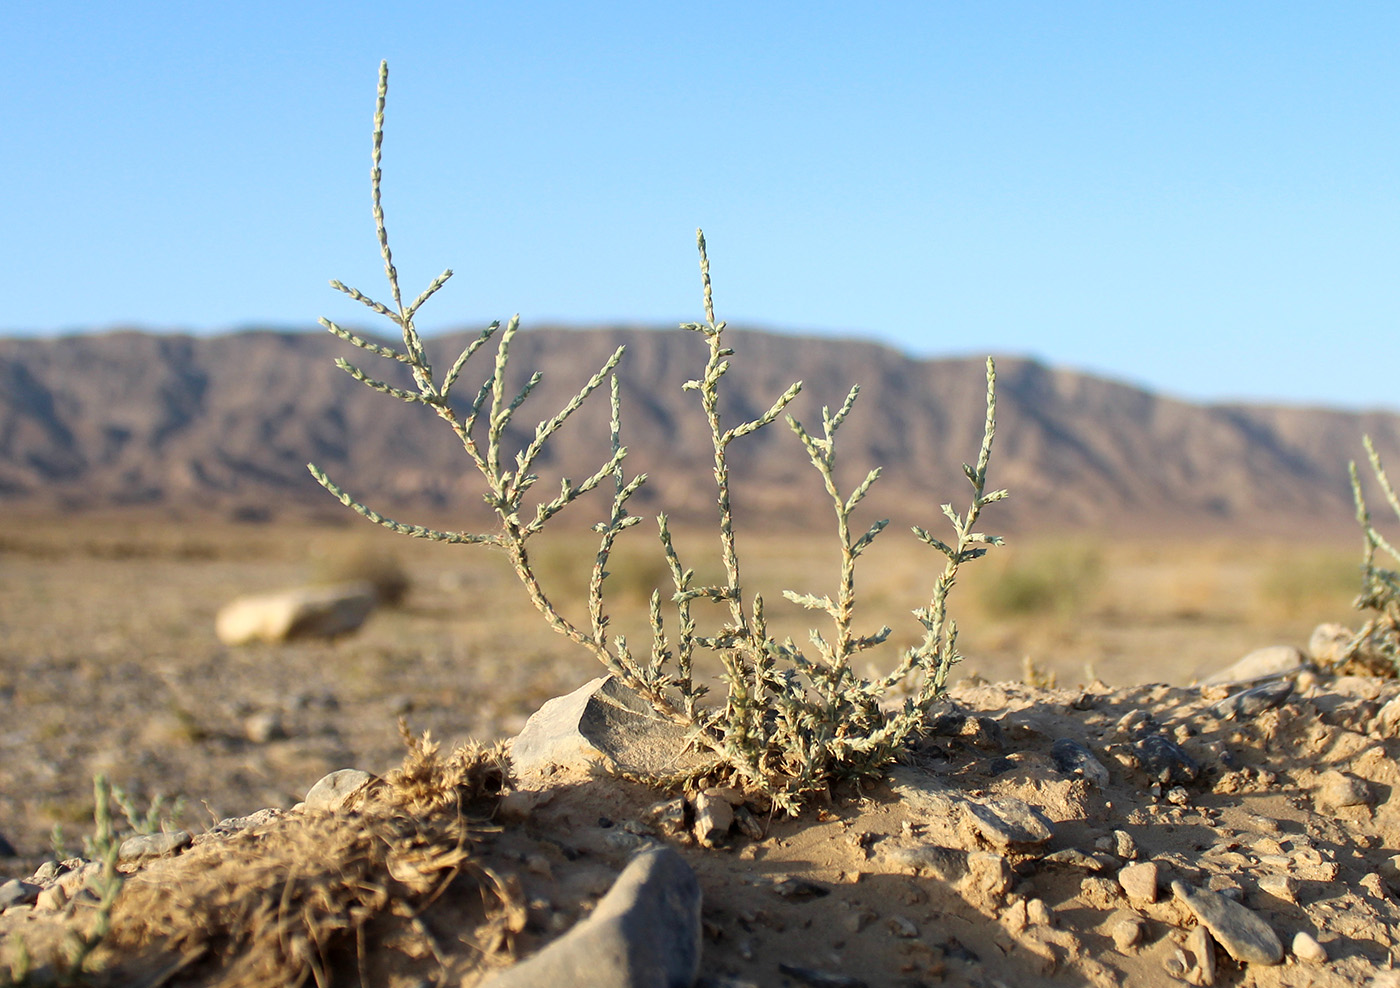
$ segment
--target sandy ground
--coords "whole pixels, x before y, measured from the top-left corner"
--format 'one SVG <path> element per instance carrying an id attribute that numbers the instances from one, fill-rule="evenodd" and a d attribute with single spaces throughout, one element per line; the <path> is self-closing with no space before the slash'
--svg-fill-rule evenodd
<path id="1" fill-rule="evenodd" d="M 646 832 L 647 809 L 667 794 L 610 779 L 560 785 L 520 820 L 492 820 L 493 795 L 473 804 L 485 828 L 470 842 L 475 861 L 520 883 L 506 898 L 526 906 L 504 949 L 524 956 L 585 913 L 642 838 L 673 843 L 699 873 L 706 903 L 703 975 L 716 984 L 1230 984 L 1249 985 L 1365 984 L 1390 965 L 1396 912 L 1391 857 L 1400 851 L 1400 819 L 1389 798 L 1396 779 L 1392 681 L 1352 678 L 1306 680 L 1273 708 L 1230 720 L 1217 706 L 1231 691 L 1189 686 L 1198 669 L 1224 666 L 1250 647 L 1305 639 L 1312 599 L 1262 624 L 1242 575 L 1221 611 L 1201 572 L 1153 570 L 1151 552 L 1137 548 L 1135 586 L 1159 603 L 1134 646 L 1123 602 L 1069 615 L 1040 612 L 1006 618 L 964 668 L 994 680 L 1015 677 L 1019 652 L 1040 641 L 1032 663 L 1074 689 L 963 682 L 953 693 L 947 717 L 906 766 L 933 801 L 886 782 L 843 793 L 794 821 L 768 817 L 760 800 L 748 804 L 764 830 L 706 850 L 685 833 Z M 28 877 L 61 844 L 69 855 L 92 830 L 91 776 L 104 773 L 145 806 L 158 792 L 184 798 L 175 824 L 201 834 L 222 818 L 293 804 L 325 773 L 350 766 L 385 774 L 404 757 L 397 718 L 448 741 L 510 737 L 546 698 L 571 691 L 596 671 L 525 619 L 502 570 L 428 551 L 414 567 L 415 590 L 402 610 L 380 612 L 359 636 L 339 642 L 224 648 L 210 634 L 215 610 L 236 594 L 298 583 L 348 535 L 244 527 L 231 534 L 194 527 L 52 530 L 34 525 L 5 531 L 0 556 L 0 723 L 6 755 L 0 777 L 0 831 L 19 854 L 4 863 L 4 877 Z M 1194 913 L 1172 893 L 1172 881 L 1233 895 L 1278 933 L 1286 949 L 1302 931 L 1323 945 L 1326 962 L 1241 963 L 1211 940 L 1203 947 Z M 459 954 L 488 957 L 421 908 L 414 918 L 429 931 L 376 942 L 403 962 L 380 973 L 411 983 L 455 983 L 478 976 Z M 975 825 L 975 809 L 1009 797 L 1040 809 L 1053 835 L 1035 844 L 1001 845 Z M 1194 779 L 1157 779 L 1136 750 L 1148 734 L 1172 739 L 1201 767 Z M 1107 770 L 1106 779 L 1068 772 L 1051 757 L 1055 740 L 1083 743 Z M 1125 866 L 1156 863 L 1152 896 L 1129 896 L 1119 876 Z M 7 911 L 0 928 L 35 938 L 43 911 Z M 216 973 L 194 964 L 168 983 L 221 983 Z M 55 915 L 82 924 L 94 909 L 78 902 Z M 359 974 L 352 963 L 325 976 L 352 985 Z M 809 982 L 781 966 L 811 969 L 832 980 Z M 1189 592 L 1163 600 L 1173 578 Z M 1080 675 L 1088 664 L 1110 685 Z M 441 910 L 465 908 L 444 893 Z"/>

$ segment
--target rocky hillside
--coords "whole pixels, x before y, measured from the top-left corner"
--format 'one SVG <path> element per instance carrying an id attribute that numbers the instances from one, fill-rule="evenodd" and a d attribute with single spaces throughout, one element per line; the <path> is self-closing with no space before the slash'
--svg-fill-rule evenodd
<path id="1" fill-rule="evenodd" d="M 450 431 L 426 411 L 365 390 L 335 367 L 334 356 L 351 357 L 377 376 L 396 369 L 323 333 L 253 332 L 207 337 L 117 332 L 46 340 L 0 339 L 0 503 L 26 507 L 97 508 L 140 504 L 261 514 L 322 508 L 339 510 L 308 476 L 304 463 L 314 461 L 356 494 L 387 511 L 443 513 L 477 511 L 480 489 Z M 1002 359 L 999 366 L 999 432 L 991 482 L 1014 491 L 1000 518 L 1014 528 L 1074 525 L 1120 529 L 1241 529 L 1270 533 L 1345 528 L 1352 514 L 1345 467 L 1369 432 L 1384 450 L 1400 451 L 1400 416 L 1299 408 L 1192 404 L 1024 359 Z M 725 410 L 730 422 L 756 414 L 795 378 L 806 382 L 794 414 L 818 429 L 822 404 L 838 405 L 854 382 L 863 395 L 841 436 L 843 470 L 850 485 L 876 464 L 886 469 L 871 509 L 901 520 L 935 521 L 940 502 L 965 496 L 959 465 L 976 454 L 983 414 L 982 360 L 918 360 L 873 343 L 736 332 Z M 682 331 L 545 329 L 521 333 L 511 353 L 518 379 L 537 368 L 545 379 L 521 411 L 517 448 L 537 420 L 553 413 L 617 345 L 628 346 L 623 368 L 624 440 L 632 451 L 628 469 L 652 475 L 642 507 L 696 515 L 709 507 L 711 458 L 696 397 L 680 388 L 704 363 L 703 341 Z M 742 481 L 740 507 L 754 520 L 803 523 L 828 516 L 825 496 L 795 437 L 780 424 L 733 447 L 732 464 Z M 549 491 L 551 476 L 583 477 L 607 456 L 606 399 L 571 421 L 539 468 Z M 464 374 L 463 399 L 490 373 L 490 355 L 483 351 Z M 444 368 L 468 337 L 454 334 L 433 341 L 433 354 Z"/>

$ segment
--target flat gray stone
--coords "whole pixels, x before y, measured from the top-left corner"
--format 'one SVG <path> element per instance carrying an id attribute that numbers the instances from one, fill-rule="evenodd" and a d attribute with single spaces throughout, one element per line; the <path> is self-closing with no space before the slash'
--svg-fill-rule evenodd
<path id="1" fill-rule="evenodd" d="M 41 890 L 42 886 L 17 879 L 12 879 L 0 885 L 0 911 L 14 905 L 29 904 L 36 901 Z"/>
<path id="2" fill-rule="evenodd" d="M 524 729 L 512 742 L 510 756 L 515 773 L 522 778 L 546 773 L 554 767 L 584 771 L 600 768 L 608 772 L 652 777 L 672 775 L 704 761 L 703 753 L 687 749 L 686 728 L 659 715 L 646 700 L 611 675 L 593 680 L 568 695 L 549 700 L 528 719 Z"/>
<path id="3" fill-rule="evenodd" d="M 579 984 L 595 988 L 690 988 L 697 976 L 701 950 L 701 891 L 694 873 L 677 852 L 664 846 L 640 853 L 619 876 L 590 916 L 549 946 L 487 982 L 487 988 L 563 988 Z"/>
<path id="4" fill-rule="evenodd" d="M 336 812 L 352 804 L 356 798 L 367 792 L 380 781 L 370 773 L 354 769 L 343 769 L 328 774 L 313 785 L 304 798 L 304 810 Z"/>
<path id="5" fill-rule="evenodd" d="M 1208 929 L 1218 943 L 1238 962 L 1274 965 L 1282 962 L 1284 955 L 1283 945 L 1274 930 L 1256 914 L 1244 906 L 1214 891 L 1192 889 L 1179 880 L 1172 883 L 1173 893 L 1189 907 L 1200 923 Z"/>
<path id="6" fill-rule="evenodd" d="M 118 859 L 124 861 L 130 861 L 173 854 L 189 846 L 192 842 L 192 834 L 183 830 L 177 830 L 166 833 L 134 836 L 123 841 L 118 850 Z"/>
<path id="7" fill-rule="evenodd" d="M 1282 679 L 1250 688 L 1229 697 L 1213 705 L 1210 709 L 1215 716 L 1229 720 L 1250 718 L 1269 709 L 1282 705 L 1294 693 L 1292 680 Z"/>
<path id="8" fill-rule="evenodd" d="M 929 874 L 948 884 L 955 884 L 965 877 L 968 871 L 967 854 L 964 850 L 932 844 L 919 844 L 911 846 L 881 847 L 880 859 L 890 867 L 919 874 Z"/>
<path id="9" fill-rule="evenodd" d="M 1084 744 L 1069 738 L 1060 738 L 1051 745 L 1051 756 L 1058 770 L 1068 775 L 1080 775 L 1088 782 L 1101 788 L 1106 787 L 1110 781 L 1109 772 L 1104 766 Z"/>
<path id="10" fill-rule="evenodd" d="M 966 810 L 980 833 L 992 844 L 1003 847 L 1017 845 L 1039 845 L 1049 841 L 1053 834 L 1053 824 L 1040 809 L 1013 797 L 1002 797 L 965 803 Z"/>
<path id="11" fill-rule="evenodd" d="M 1151 777 L 1164 785 L 1184 785 L 1195 781 L 1201 772 L 1198 763 L 1175 742 L 1163 734 L 1156 733 L 1143 736 L 1135 745 L 1133 751 L 1143 771 Z"/>

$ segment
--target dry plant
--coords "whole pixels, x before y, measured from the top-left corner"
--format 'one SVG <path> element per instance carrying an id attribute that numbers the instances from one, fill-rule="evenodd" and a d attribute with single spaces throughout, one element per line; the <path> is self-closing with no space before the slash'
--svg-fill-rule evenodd
<path id="1" fill-rule="evenodd" d="M 387 982 L 382 965 L 398 963 L 434 971 L 429 979 L 437 984 L 504 965 L 513 957 L 513 939 L 524 927 L 526 912 L 517 884 L 480 863 L 474 849 L 495 827 L 488 821 L 507 776 L 503 749 L 467 745 L 444 757 L 428 736 L 420 740 L 404 735 L 409 749 L 402 766 L 357 808 L 336 813 L 291 813 L 224 839 L 198 845 L 164 867 L 147 867 L 132 877 L 113 917 L 112 943 L 129 965 L 159 968 L 161 974 L 204 966 L 217 971 L 220 987 Z M 474 950 L 465 954 L 441 943 L 421 916 L 431 906 L 436 916 L 448 915 Z"/>
<path id="2" fill-rule="evenodd" d="M 500 523 L 496 532 L 441 531 L 393 521 L 359 502 L 312 464 L 308 468 L 325 488 L 364 517 L 398 533 L 443 542 L 492 546 L 506 553 L 531 600 L 553 629 L 593 653 L 612 674 L 649 701 L 660 714 L 689 728 L 692 743 L 711 757 L 693 776 L 720 778 L 765 793 L 784 811 L 796 813 L 805 794 L 826 790 L 832 782 L 879 773 L 922 730 L 930 706 L 944 692 L 950 668 L 958 661 L 957 626 L 948 615 L 947 600 L 962 566 L 1001 540 L 976 530 L 981 510 L 1007 493 L 987 490 L 986 478 L 995 424 L 995 368 L 988 359 L 985 428 L 976 464 L 963 466 L 973 494 L 963 513 L 943 504 L 954 535 L 946 542 L 918 527 L 914 534 L 945 559 L 928 604 L 914 612 L 924 631 L 920 641 L 900 653 L 888 675 L 869 681 L 853 671 L 855 657 L 887 640 L 890 628 L 863 635 L 855 626 L 855 562 L 887 526 L 882 520 L 862 529 L 853 523 L 856 510 L 880 476 L 877 468 L 846 494 L 836 480 L 836 434 L 856 403 L 857 387 L 834 414 L 824 407 L 819 437 L 790 416 L 787 420 L 820 475 L 833 508 L 842 560 L 834 594 L 786 593 L 787 598 L 830 619 L 829 633 L 811 632 L 811 653 L 789 640 L 777 641 L 767 630 L 761 596 L 745 597 L 731 502 L 729 446 L 774 422 L 801 391 L 794 383 L 757 418 L 726 427 L 721 420 L 720 391 L 733 351 L 724 345 L 725 322 L 715 320 L 705 237 L 698 235 L 705 321 L 682 326 L 705 339 L 709 353 L 701 375 L 683 386 L 696 393 L 709 426 L 717 496 L 722 579 L 702 585 L 679 557 L 664 514 L 658 518 L 659 537 L 672 584 L 668 593 L 653 591 L 650 601 L 651 647 L 640 655 L 622 635 L 611 635 L 605 599 L 611 554 L 620 535 L 641 520 L 627 511 L 627 503 L 646 481 L 645 475 L 626 477 L 617 369 L 624 352 L 619 348 L 558 412 L 538 423 L 529 442 L 509 459 L 503 447 L 508 427 L 541 378 L 536 373 L 514 394 L 505 385 L 510 344 L 520 326 L 514 317 L 497 340 L 493 372 L 467 401 L 454 401 L 456 386 L 471 357 L 500 331 L 495 322 L 468 345 L 439 379 L 413 322 L 419 310 L 453 275 L 446 270 L 409 304 L 403 301 L 385 227 L 380 188 L 387 65 L 381 64 L 374 124 L 371 182 L 373 218 L 392 298 L 389 306 L 335 280 L 332 286 L 394 323 L 402 336 L 402 349 L 366 340 L 324 318 L 321 325 L 353 346 L 409 368 L 416 391 L 396 387 L 339 358 L 337 365 L 371 389 L 429 408 L 454 431 L 486 484 L 485 499 Z M 529 541 L 560 513 L 584 495 L 606 485 L 613 492 L 608 518 L 592 527 L 600 538 L 587 584 L 587 623 L 573 621 L 559 611 L 532 561 Z M 579 483 L 562 478 L 558 493 L 527 506 L 527 495 L 540 478 L 532 471 L 545 446 L 574 412 L 606 383 L 611 394 L 610 457 Z M 693 678 L 697 653 L 718 654 L 728 695 L 720 705 L 701 704 L 707 688 Z M 723 606 L 727 617 L 717 629 L 701 631 L 692 606 L 703 599 Z M 896 709 L 889 710 L 891 696 L 904 697 Z M 668 628 L 662 602 L 673 610 Z"/>
<path id="3" fill-rule="evenodd" d="M 1352 639 L 1339 658 L 1338 664 L 1354 663 L 1364 666 L 1369 673 L 1395 676 L 1400 670 L 1400 572 L 1381 564 L 1376 557 L 1382 552 L 1400 566 L 1400 551 L 1376 529 L 1363 494 L 1356 463 L 1351 462 L 1349 469 L 1357 516 L 1364 535 L 1363 573 L 1362 589 L 1355 602 L 1356 608 L 1373 614 Z M 1400 519 L 1400 500 L 1369 435 L 1362 438 L 1371 468 L 1388 504 Z"/>

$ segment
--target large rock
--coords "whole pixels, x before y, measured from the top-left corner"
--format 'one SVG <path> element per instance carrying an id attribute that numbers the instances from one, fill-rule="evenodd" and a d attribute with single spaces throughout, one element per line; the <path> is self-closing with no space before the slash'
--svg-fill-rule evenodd
<path id="1" fill-rule="evenodd" d="M 370 583 L 357 582 L 321 587 L 302 588 L 276 593 L 238 598 L 223 607 L 216 616 L 215 629 L 220 640 L 227 645 L 239 645 L 257 641 L 278 642 L 305 637 L 332 638 L 354 632 L 364 623 L 374 609 L 379 598 Z"/>
<path id="2" fill-rule="evenodd" d="M 589 772 L 599 768 L 606 772 L 655 777 L 672 775 L 704 761 L 703 753 L 688 749 L 686 728 L 659 715 L 649 702 L 611 675 L 594 679 L 570 694 L 547 701 L 529 720 L 511 745 L 511 761 L 516 776 L 523 779 L 561 769 Z"/>
<path id="3" fill-rule="evenodd" d="M 678 853 L 665 846 L 642 852 L 623 871 L 589 917 L 546 948 L 487 982 L 487 988 L 559 988 L 588 985 L 592 988 L 689 988 L 697 978 L 701 949 L 701 891 L 695 875 Z"/>

